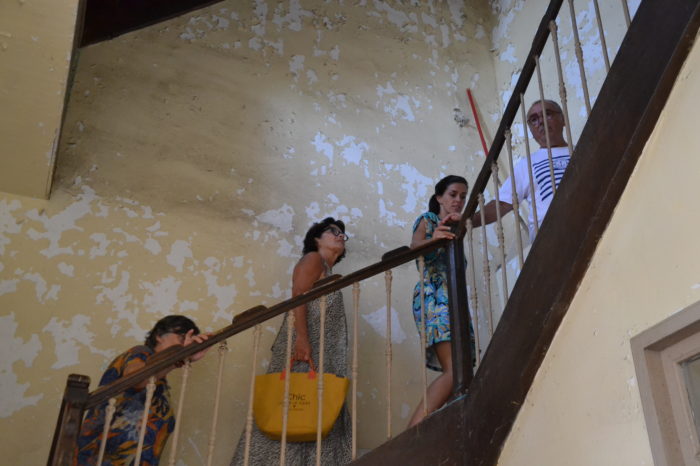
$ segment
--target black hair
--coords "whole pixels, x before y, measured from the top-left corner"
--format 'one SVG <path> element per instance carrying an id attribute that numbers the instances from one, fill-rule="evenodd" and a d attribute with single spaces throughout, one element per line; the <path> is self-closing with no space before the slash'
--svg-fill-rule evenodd
<path id="1" fill-rule="evenodd" d="M 434 193 L 431 197 L 429 201 L 429 211 L 438 215 L 440 211 L 440 206 L 436 198 L 443 195 L 449 186 L 456 183 L 463 184 L 468 187 L 468 183 L 464 177 L 456 175 L 448 175 L 440 180 L 435 186 Z"/>
<path id="2" fill-rule="evenodd" d="M 345 234 L 345 225 L 343 221 L 334 219 L 333 217 L 327 217 L 319 222 L 313 224 L 306 233 L 303 244 L 303 255 L 314 251 L 318 251 L 318 247 L 316 239 L 321 237 L 323 233 L 329 226 L 334 225 L 338 227 Z M 340 262 L 345 256 L 345 250 L 337 259 L 336 263 Z"/>
<path id="3" fill-rule="evenodd" d="M 190 330 L 194 330 L 194 335 L 200 334 L 200 331 L 196 324 L 192 320 L 187 317 L 179 315 L 170 315 L 160 319 L 148 333 L 145 340 L 145 345 L 154 350 L 157 343 L 157 338 L 168 333 L 172 333 L 184 335 Z"/>

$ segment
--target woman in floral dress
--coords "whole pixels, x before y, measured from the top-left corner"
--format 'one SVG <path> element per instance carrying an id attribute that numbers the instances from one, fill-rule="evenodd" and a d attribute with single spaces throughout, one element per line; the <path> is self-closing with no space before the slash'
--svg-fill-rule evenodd
<path id="1" fill-rule="evenodd" d="M 425 364 L 429 368 L 443 373 L 432 382 L 427 391 L 427 412 L 431 413 L 442 406 L 450 396 L 453 382 L 450 325 L 448 303 L 447 276 L 447 259 L 445 250 L 441 248 L 424 256 L 425 266 L 423 277 L 426 321 L 426 359 Z M 449 223 L 458 222 L 465 204 L 468 186 L 466 181 L 462 176 L 448 175 L 435 185 L 435 192 L 429 202 L 429 211 L 420 215 L 414 223 L 411 248 L 416 248 L 436 239 L 454 239 L 455 235 L 451 232 Z M 415 286 L 413 297 L 413 312 L 416 325 L 420 335 L 421 321 L 421 303 L 420 299 L 421 280 Z M 425 417 L 422 399 L 409 422 L 409 428 L 420 422 Z"/>

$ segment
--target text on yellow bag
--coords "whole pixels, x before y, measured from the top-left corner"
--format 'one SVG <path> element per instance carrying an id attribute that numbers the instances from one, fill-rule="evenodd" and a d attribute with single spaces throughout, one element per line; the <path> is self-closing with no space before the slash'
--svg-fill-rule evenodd
<path id="1" fill-rule="evenodd" d="M 317 374 L 313 369 L 308 372 L 292 372 L 290 376 L 289 405 L 287 428 L 287 440 L 294 442 L 316 441 L 318 410 L 318 381 Z M 264 434 L 273 439 L 280 440 L 282 436 L 283 404 L 285 387 L 285 372 L 277 372 L 257 376 L 255 382 L 254 405 L 254 415 L 257 426 Z M 332 374 L 323 373 L 323 388 L 322 437 L 327 436 L 330 431 L 342 408 L 346 396 L 349 380 Z"/>

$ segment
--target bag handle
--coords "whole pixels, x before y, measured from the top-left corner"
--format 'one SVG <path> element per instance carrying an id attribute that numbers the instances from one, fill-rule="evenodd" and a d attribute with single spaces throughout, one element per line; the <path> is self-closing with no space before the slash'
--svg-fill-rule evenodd
<path id="1" fill-rule="evenodd" d="M 307 361 L 302 361 L 292 357 L 290 364 L 290 370 L 293 366 L 295 362 L 307 362 L 311 368 L 308 372 L 308 379 L 316 379 L 316 370 L 314 362 L 311 358 Z M 284 368 L 280 375 L 280 380 L 284 380 L 286 375 L 286 368 Z"/>

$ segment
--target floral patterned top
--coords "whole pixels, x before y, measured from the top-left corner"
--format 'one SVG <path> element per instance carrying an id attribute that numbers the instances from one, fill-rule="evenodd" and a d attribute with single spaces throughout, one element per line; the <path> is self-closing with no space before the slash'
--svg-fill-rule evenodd
<path id="1" fill-rule="evenodd" d="M 105 453 L 102 465 L 130 465 L 134 463 L 139 437 L 139 433 L 145 402 L 146 390 L 128 389 L 116 398 L 116 409 L 109 432 Z M 157 466 L 169 434 L 174 430 L 175 417 L 170 404 L 170 390 L 166 379 L 162 378 L 157 381 L 150 409 L 140 465 Z M 96 465 L 104 424 L 106 403 L 88 411 L 82 425 L 78 443 L 77 465 Z M 144 362 L 156 352 L 147 346 L 136 346 L 118 356 L 109 366 L 100 380 L 100 386 L 107 385 L 123 377 L 127 367 L 132 361 L 139 360 Z"/>

